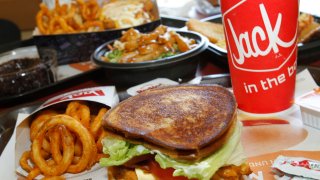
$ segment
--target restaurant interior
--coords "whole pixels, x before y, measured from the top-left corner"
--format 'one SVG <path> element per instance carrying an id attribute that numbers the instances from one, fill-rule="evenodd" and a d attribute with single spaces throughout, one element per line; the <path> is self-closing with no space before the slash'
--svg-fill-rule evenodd
<path id="1" fill-rule="evenodd" d="M 255 180 L 284 179 L 320 179 L 320 0 L 119 0 L 0 0 L 0 179 L 170 179 L 251 179 Z"/>

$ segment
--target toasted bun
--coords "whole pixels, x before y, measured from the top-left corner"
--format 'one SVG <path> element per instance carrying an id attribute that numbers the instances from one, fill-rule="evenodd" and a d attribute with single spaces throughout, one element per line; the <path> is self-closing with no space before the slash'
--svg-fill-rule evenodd
<path id="1" fill-rule="evenodd" d="M 209 41 L 213 43 L 217 43 L 225 40 L 224 33 L 223 25 L 219 23 L 207 22 L 203 22 L 196 19 L 191 19 L 186 23 L 188 30 L 189 30 L 197 32 L 205 36 L 209 39 Z"/>
<path id="2" fill-rule="evenodd" d="M 185 85 L 183 86 L 174 86 L 149 90 L 128 99 L 122 102 L 114 108 L 108 111 L 103 121 L 103 126 L 108 130 L 132 140 L 137 141 L 143 141 L 165 149 L 189 151 L 198 151 L 219 139 L 226 133 L 233 123 L 236 110 L 236 103 L 233 95 L 226 89 L 220 86 L 200 85 Z"/>

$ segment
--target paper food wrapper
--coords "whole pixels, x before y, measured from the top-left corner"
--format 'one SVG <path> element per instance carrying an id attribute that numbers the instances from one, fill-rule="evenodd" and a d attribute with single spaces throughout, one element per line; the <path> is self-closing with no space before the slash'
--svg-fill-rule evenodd
<path id="1" fill-rule="evenodd" d="M 97 87 L 78 90 L 66 93 L 52 98 L 48 100 L 44 103 L 37 109 L 28 116 L 17 126 L 16 130 L 15 157 L 15 163 L 16 171 L 19 175 L 23 176 L 27 176 L 28 173 L 21 168 L 19 164 L 19 160 L 24 151 L 30 150 L 31 145 L 30 138 L 30 121 L 33 115 L 41 110 L 55 106 L 61 105 L 62 103 L 76 100 L 81 101 L 88 101 L 91 103 L 96 103 L 100 106 L 105 106 L 109 108 L 109 109 L 113 107 L 119 103 L 119 99 L 114 86 L 104 86 L 102 87 Z M 67 173 L 63 176 L 69 179 L 100 179 L 104 177 L 107 177 L 107 173 L 106 168 L 102 168 L 97 164 L 90 169 L 92 170 L 87 171 L 77 174 L 69 174 Z M 43 176 L 38 176 L 39 179 Z"/>

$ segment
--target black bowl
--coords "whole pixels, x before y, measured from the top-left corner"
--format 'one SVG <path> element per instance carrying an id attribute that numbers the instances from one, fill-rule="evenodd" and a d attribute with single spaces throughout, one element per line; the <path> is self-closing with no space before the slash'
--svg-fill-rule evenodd
<path id="1" fill-rule="evenodd" d="M 200 59 L 198 55 L 206 49 L 208 45 L 207 39 L 203 36 L 198 33 L 182 31 L 177 30 L 176 32 L 180 34 L 181 36 L 194 39 L 196 40 L 198 45 L 194 48 L 186 52 L 182 53 L 169 57 L 161 59 L 135 63 L 111 63 L 103 61 L 101 58 L 107 51 L 109 51 L 108 45 L 113 43 L 116 39 L 107 42 L 98 47 L 92 55 L 92 59 L 97 65 L 103 67 L 105 70 L 106 79 L 117 85 L 133 85 L 141 83 L 158 78 L 168 78 L 173 80 L 177 80 L 181 78 L 191 78 L 195 75 L 197 68 L 198 63 Z"/>

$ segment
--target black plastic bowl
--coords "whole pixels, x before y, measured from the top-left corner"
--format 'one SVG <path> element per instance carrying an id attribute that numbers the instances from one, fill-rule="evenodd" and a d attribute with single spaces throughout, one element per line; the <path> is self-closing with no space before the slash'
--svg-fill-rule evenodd
<path id="1" fill-rule="evenodd" d="M 176 32 L 183 36 L 188 38 L 195 39 L 198 45 L 194 48 L 186 52 L 178 54 L 173 56 L 160 59 L 134 63 L 112 63 L 104 61 L 100 58 L 107 52 L 110 51 L 108 45 L 113 43 L 116 39 L 107 42 L 98 47 L 92 55 L 92 60 L 99 66 L 103 67 L 105 69 L 106 79 L 117 85 L 133 85 L 141 83 L 158 78 L 168 78 L 174 80 L 178 80 L 179 78 L 194 77 L 196 72 L 198 63 L 200 59 L 198 55 L 206 49 L 208 45 L 207 39 L 203 36 L 198 33 L 182 31 L 177 30 Z"/>

